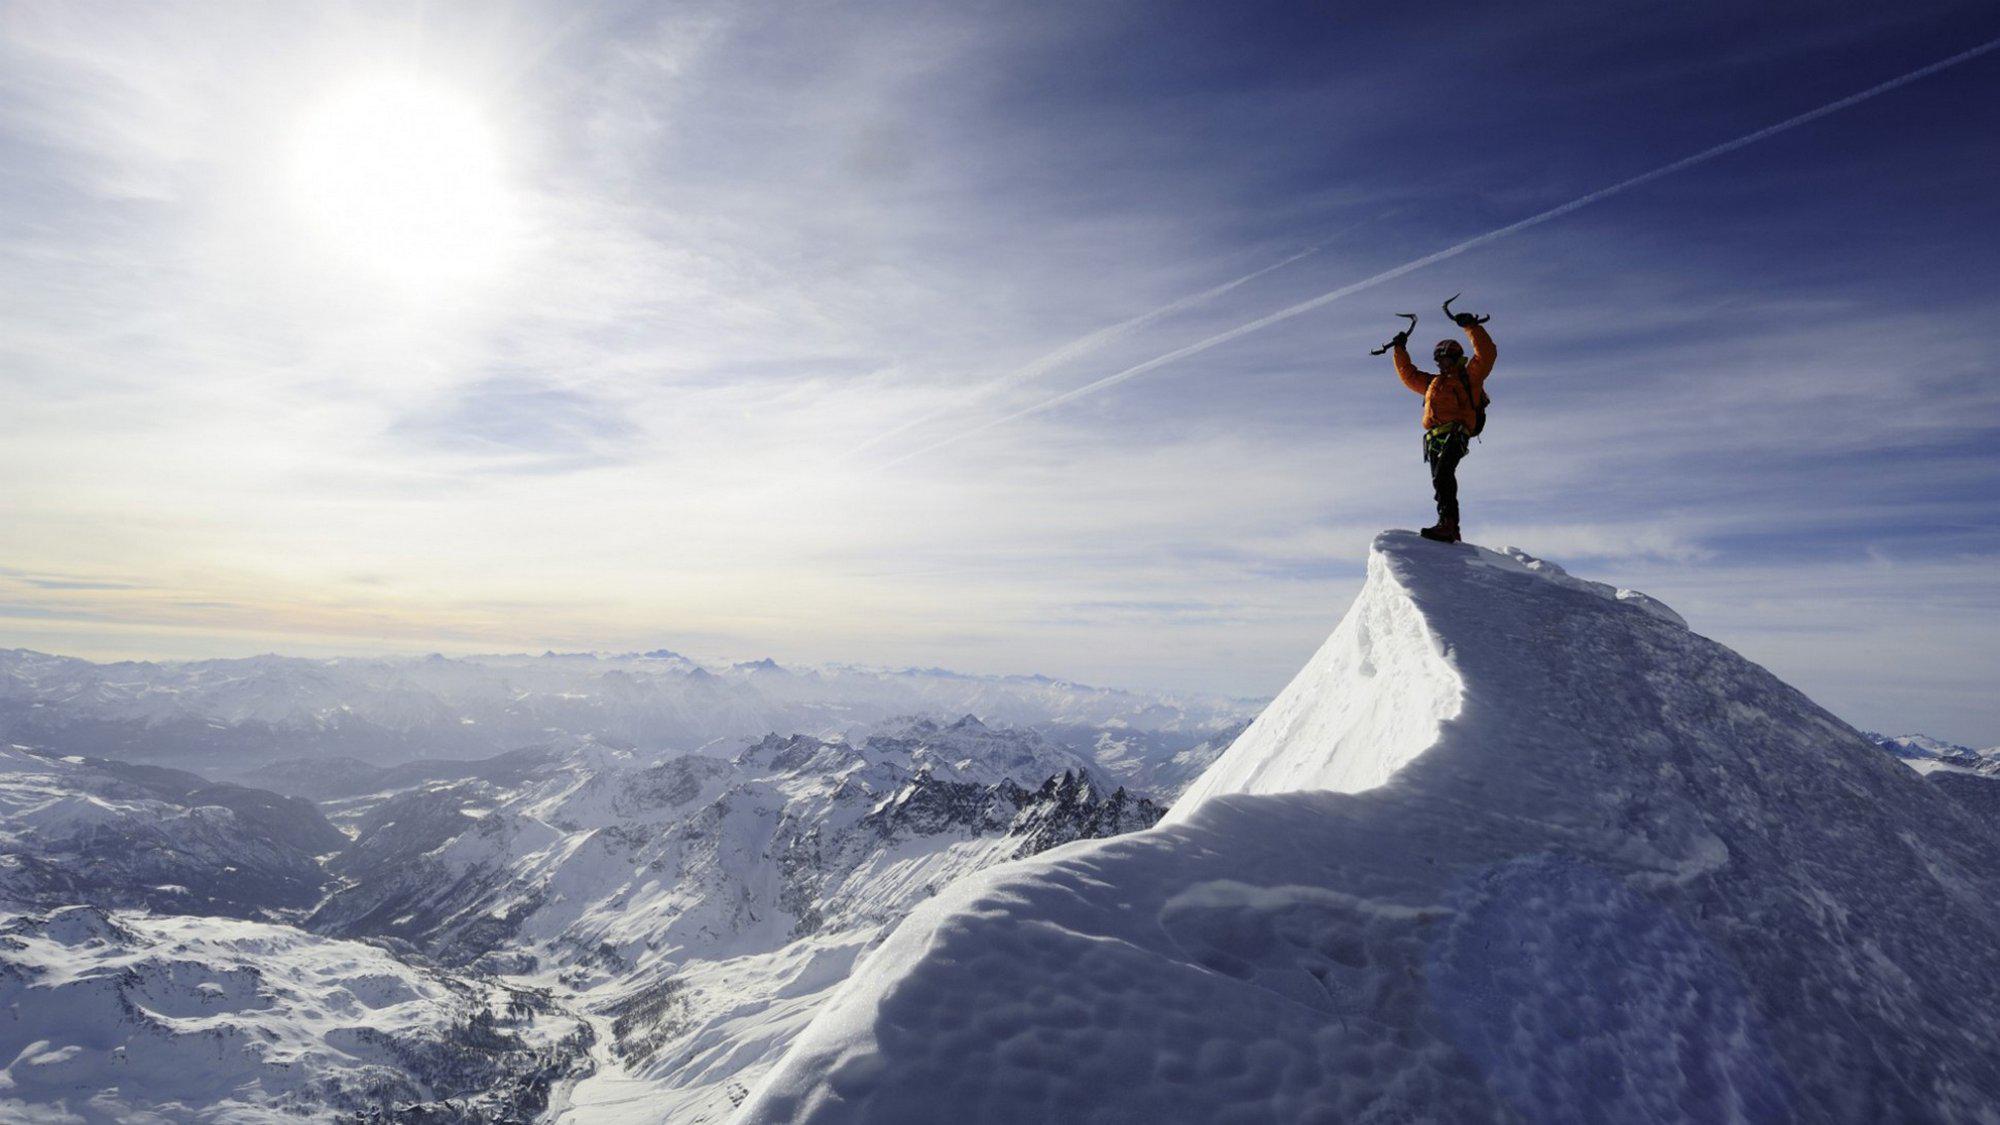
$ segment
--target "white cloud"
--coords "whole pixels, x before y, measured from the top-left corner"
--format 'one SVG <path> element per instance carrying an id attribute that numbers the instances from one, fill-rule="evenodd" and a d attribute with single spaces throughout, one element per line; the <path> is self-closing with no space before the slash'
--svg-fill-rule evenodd
<path id="1" fill-rule="evenodd" d="M 737 652 L 1064 673 L 1098 680 L 1272 691 L 1339 615 L 1373 531 L 1428 521 L 1428 483 L 1416 450 L 1415 401 L 1367 351 L 1394 325 L 1385 312 L 1299 318 L 1117 389 L 894 465 L 898 454 L 1450 242 L 1367 179 L 1315 186 L 1299 238 L 1278 245 L 1235 230 L 1252 208 L 1228 191 L 1256 168 L 1196 167 L 1129 193 L 1094 150 L 1156 156 L 1162 142 L 1042 128 L 986 101 L 1038 29 L 958 10 L 817 13 L 729 5 L 659 15 L 479 5 L 420 20 L 385 7 L 15 8 L 0 25 L 0 130 L 28 157 L 9 163 L 0 282 L 0 558 L 67 588 L 0 576 L 0 635 L 88 653 L 646 646 L 700 639 Z M 1803 591 L 1851 609 L 1859 643 L 1897 655 L 1899 684 L 1940 683 L 1983 643 L 1894 573 L 1856 568 L 1848 546 L 1778 566 L 1724 542 L 1770 529 L 1820 536 L 1919 511 L 1927 486 L 1947 509 L 1991 473 L 1989 460 L 1884 456 L 2000 419 L 1994 383 L 1965 380 L 1984 350 L 1979 321 L 1797 291 L 1719 306 L 1708 270 L 1668 260 L 1637 271 L 1581 231 L 1459 258 L 1452 277 L 1415 275 L 1369 294 L 1379 309 L 1431 308 L 1448 288 L 1500 316 L 1494 431 L 1464 469 L 1473 534 L 1581 565 L 1579 573 L 1657 590 L 1868 708 L 1891 699 L 1859 688 L 1871 660 L 1784 641 L 1790 620 L 1768 606 Z M 388 70 L 458 91 L 495 127 L 524 234 L 503 268 L 410 294 L 324 254 L 284 181 L 293 133 L 330 90 Z M 1195 303 L 1175 304 L 1319 242 L 1328 226 L 1347 232 L 1316 255 Z M 1971 548 L 1937 580 L 1972 590 L 1984 555 Z M 1961 620 L 1991 623 L 1994 610 L 1968 601 Z M 1328 144 L 1367 134 L 1334 121 Z"/>

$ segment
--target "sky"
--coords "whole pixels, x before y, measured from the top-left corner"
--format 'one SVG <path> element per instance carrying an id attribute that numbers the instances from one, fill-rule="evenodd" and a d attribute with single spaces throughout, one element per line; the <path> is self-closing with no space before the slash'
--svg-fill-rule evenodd
<path id="1" fill-rule="evenodd" d="M 0 4 L 0 644 L 105 658 L 670 647 L 699 655 L 1042 673 L 1109 685 L 1272 695 L 1318 645 L 1358 588 L 1373 534 L 1432 522 L 1415 398 L 1370 350 L 1416 311 L 1420 347 L 1447 334 L 1439 302 L 1488 314 L 1499 349 L 1489 430 L 1461 469 L 1466 535 L 1650 593 L 1855 724 L 2000 745 L 2000 389 L 1992 353 L 2000 318 L 2000 51 L 1980 55 L 1701 162 L 1403 272 L 1402 266 L 1999 39 L 2000 13 L 1978 3 L 1236 4 L 1232 3 Z M 1387 272 L 1392 275 L 1251 331 L 1232 331 Z"/>

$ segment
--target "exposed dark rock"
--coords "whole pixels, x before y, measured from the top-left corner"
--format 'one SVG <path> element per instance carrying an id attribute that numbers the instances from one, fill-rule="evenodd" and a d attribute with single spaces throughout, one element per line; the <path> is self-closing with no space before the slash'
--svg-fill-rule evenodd
<path id="1" fill-rule="evenodd" d="M 650 1062 L 664 1045 L 689 1030 L 690 999 L 686 985 L 675 977 L 664 977 L 627 995 L 608 1007 L 605 1012 L 612 1017 L 613 1047 L 622 1061 L 631 1066 L 641 1066 Z"/>
<path id="2" fill-rule="evenodd" d="M 1061 776 L 1048 779 L 1022 807 L 1007 831 L 1022 841 L 1012 854 L 1017 858 L 1034 854 L 1077 840 L 1114 836 L 1151 827 L 1166 811 L 1146 797 L 1132 795 L 1122 786 L 1106 796 L 1088 774 L 1066 772 Z"/>

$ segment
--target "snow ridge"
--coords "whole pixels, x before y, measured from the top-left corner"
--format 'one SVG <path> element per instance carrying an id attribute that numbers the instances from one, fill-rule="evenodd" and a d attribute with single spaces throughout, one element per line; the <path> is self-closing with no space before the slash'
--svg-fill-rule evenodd
<path id="1" fill-rule="evenodd" d="M 1437 740 L 1440 724 L 1459 713 L 1462 684 L 1384 552 L 1371 553 L 1368 580 L 1360 597 L 1318 652 L 1233 745 L 1182 795 L 1164 821 L 1183 823 L 1203 801 L 1218 794 L 1284 792 L 1314 789 L 1356 793 L 1379 785 Z M 1342 691 L 1325 691 L 1327 684 L 1342 684 Z"/>
<path id="2" fill-rule="evenodd" d="M 1078 843 L 964 878 L 918 909 L 858 967 L 740 1112 L 739 1123 L 1119 1121 L 1526 1120 L 1985 1121 L 2000 1095 L 2000 874 L 1992 869 L 1995 829 L 1763 669 L 1694 632 L 1651 598 L 1575 579 L 1523 553 L 1440 545 L 1397 531 L 1377 537 L 1365 590 L 1320 655 L 1156 829 Z"/>

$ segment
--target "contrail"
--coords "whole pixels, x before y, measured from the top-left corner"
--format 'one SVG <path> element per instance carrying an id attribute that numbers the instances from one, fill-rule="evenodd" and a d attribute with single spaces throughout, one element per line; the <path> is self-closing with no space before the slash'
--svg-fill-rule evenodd
<path id="1" fill-rule="evenodd" d="M 2000 48 L 1999 37 L 1880 84 L 1590 193 L 1560 205 L 1182 347 L 1101 378 L 1041 402 L 904 453 L 880 465 L 885 468 L 1008 423 L 1055 408 L 1188 357 L 1497 240 L 1553 220 L 1597 202 L 1740 149 L 1850 107 Z"/>
<path id="2" fill-rule="evenodd" d="M 898 434 L 930 421 L 1004 387 L 1037 377 L 1128 333 L 1133 329 L 1160 318 L 1221 296 L 1253 280 L 1319 252 L 1333 243 L 1329 239 L 1239 277 L 1082 336 L 1023 366 L 993 379 L 969 391 L 953 402 L 901 423 L 860 443 L 842 457 L 852 457 Z"/>

